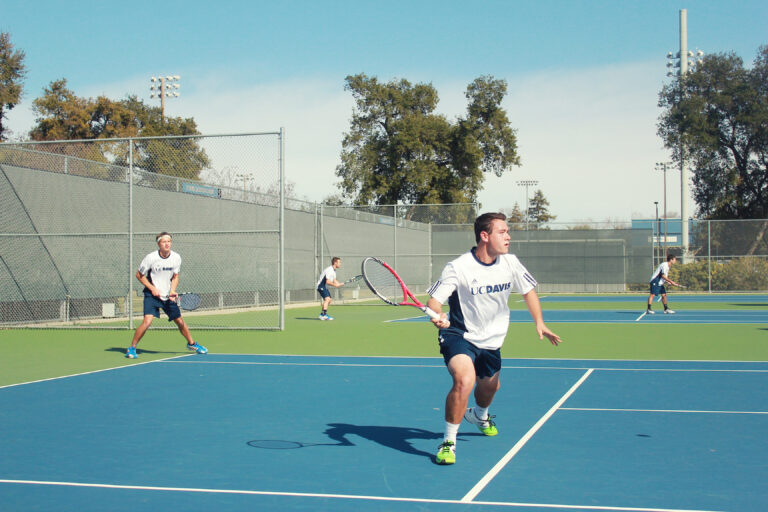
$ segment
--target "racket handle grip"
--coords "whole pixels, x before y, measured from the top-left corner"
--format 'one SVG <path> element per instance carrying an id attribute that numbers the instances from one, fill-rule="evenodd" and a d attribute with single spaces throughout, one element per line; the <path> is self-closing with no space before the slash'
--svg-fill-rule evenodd
<path id="1" fill-rule="evenodd" d="M 428 307 L 424 306 L 422 309 L 430 318 L 435 319 L 439 319 L 440 315 Z"/>

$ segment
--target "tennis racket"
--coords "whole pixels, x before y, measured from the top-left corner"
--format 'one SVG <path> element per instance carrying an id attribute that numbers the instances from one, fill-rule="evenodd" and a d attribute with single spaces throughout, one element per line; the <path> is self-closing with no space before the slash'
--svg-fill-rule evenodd
<path id="1" fill-rule="evenodd" d="M 416 307 L 432 318 L 439 319 L 440 315 L 435 312 L 424 305 L 415 297 L 395 271 L 385 262 L 377 258 L 371 257 L 366 257 L 362 263 L 362 276 L 370 290 L 377 296 L 388 304 L 395 306 L 402 306 L 404 305 Z"/>
<path id="2" fill-rule="evenodd" d="M 177 302 L 180 308 L 189 311 L 197 309 L 201 303 L 201 299 L 199 295 L 194 293 L 183 293 L 178 295 Z"/>
<path id="3" fill-rule="evenodd" d="M 363 278 L 362 273 L 361 275 L 357 275 L 352 277 L 345 281 L 344 282 L 345 285 L 355 282 L 356 282 Z"/>

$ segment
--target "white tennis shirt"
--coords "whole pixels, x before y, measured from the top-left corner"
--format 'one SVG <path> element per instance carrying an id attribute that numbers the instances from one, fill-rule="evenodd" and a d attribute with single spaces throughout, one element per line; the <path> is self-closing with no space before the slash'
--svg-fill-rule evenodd
<path id="1" fill-rule="evenodd" d="M 138 270 L 142 275 L 146 276 L 153 285 L 160 290 L 162 300 L 168 300 L 171 287 L 171 281 L 174 275 L 179 273 L 181 264 L 181 256 L 172 250 L 167 258 L 163 258 L 158 251 L 153 251 L 144 258 L 141 263 Z"/>
<path id="2" fill-rule="evenodd" d="M 331 265 L 323 270 L 315 287 L 325 286 L 326 281 L 331 281 L 335 280 L 337 275 L 333 265 Z"/>
<path id="3" fill-rule="evenodd" d="M 670 268 L 670 264 L 666 261 L 659 264 L 659 265 L 652 276 L 651 275 L 650 283 L 660 286 L 665 284 L 665 280 L 661 276 L 668 276 Z"/>
<path id="4" fill-rule="evenodd" d="M 464 338 L 479 348 L 493 350 L 502 347 L 509 325 L 509 312 L 508 299 L 512 292 L 523 294 L 530 292 L 537 283 L 515 255 L 507 254 L 501 255 L 491 264 L 484 264 L 475 257 L 473 249 L 447 264 L 440 278 L 428 291 L 429 295 L 444 305 L 447 301 L 450 307 L 449 318 L 453 330 L 462 332 Z"/>

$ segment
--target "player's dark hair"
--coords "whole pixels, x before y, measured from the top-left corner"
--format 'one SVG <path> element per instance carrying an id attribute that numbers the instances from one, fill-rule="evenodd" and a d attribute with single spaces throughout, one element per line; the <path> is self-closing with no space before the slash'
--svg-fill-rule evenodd
<path id="1" fill-rule="evenodd" d="M 482 232 L 491 233 L 492 220 L 499 220 L 506 221 L 506 216 L 502 213 L 497 213 L 485 213 L 476 218 L 474 225 L 475 238 L 477 244 L 482 240 L 480 235 Z"/>
<path id="2" fill-rule="evenodd" d="M 341 258 L 339 257 L 333 257 L 331 261 L 332 265 L 336 263 L 336 262 L 341 260 Z"/>
<path id="3" fill-rule="evenodd" d="M 666 260 L 668 262 L 672 260 L 672 259 L 676 259 L 678 257 L 674 254 L 668 254 Z"/>
<path id="4" fill-rule="evenodd" d="M 165 231 L 163 231 L 156 236 L 156 242 L 158 242 L 165 236 L 169 236 L 172 240 L 172 235 L 169 233 Z"/>

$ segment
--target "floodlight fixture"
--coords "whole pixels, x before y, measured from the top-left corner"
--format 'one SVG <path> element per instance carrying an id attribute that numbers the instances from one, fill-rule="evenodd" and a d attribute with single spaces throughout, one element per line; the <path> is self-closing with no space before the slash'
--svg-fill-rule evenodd
<path id="1" fill-rule="evenodd" d="M 165 112 L 165 98 L 179 97 L 179 93 L 177 91 L 181 86 L 177 83 L 168 83 L 180 80 L 180 75 L 158 75 L 157 77 L 153 76 L 150 79 L 153 85 L 150 88 L 151 91 L 150 98 L 154 99 L 156 95 L 161 100 L 161 118 L 164 122 Z M 158 85 L 154 84 L 159 81 Z"/>
<path id="2" fill-rule="evenodd" d="M 518 180 L 516 185 L 525 187 L 526 193 L 525 216 L 525 228 L 528 232 L 528 224 L 529 220 L 530 208 L 528 196 L 528 190 L 530 186 L 534 186 L 538 185 L 539 181 L 530 179 L 528 180 Z"/>

